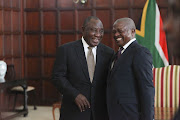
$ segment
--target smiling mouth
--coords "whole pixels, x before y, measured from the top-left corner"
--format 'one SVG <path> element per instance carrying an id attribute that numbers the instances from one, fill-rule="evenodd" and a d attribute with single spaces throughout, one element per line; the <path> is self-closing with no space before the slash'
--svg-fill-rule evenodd
<path id="1" fill-rule="evenodd" d="M 93 39 L 94 44 L 95 43 L 98 43 L 99 41 L 99 39 Z"/>
<path id="2" fill-rule="evenodd" d="M 116 39 L 116 41 L 121 41 L 122 39 L 123 38 L 120 38 Z"/>

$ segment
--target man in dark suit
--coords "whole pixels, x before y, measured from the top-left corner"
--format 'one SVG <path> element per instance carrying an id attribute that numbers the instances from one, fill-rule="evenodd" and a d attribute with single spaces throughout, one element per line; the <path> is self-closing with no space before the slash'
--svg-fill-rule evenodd
<path id="1" fill-rule="evenodd" d="M 149 51 L 149 50 L 142 46 L 137 43 L 135 36 L 135 25 L 133 20 L 129 18 L 123 18 L 116 20 L 113 26 L 113 30 L 114 38 L 117 44 L 120 48 L 116 55 L 114 57 L 109 73 L 107 83 L 107 102 L 109 118 L 111 120 L 153 120 L 154 112 L 154 96 L 155 92 L 152 80 L 153 80 L 152 69 L 152 56 Z"/>
<path id="2" fill-rule="evenodd" d="M 108 67 L 110 64 L 111 59 L 114 53 L 112 49 L 100 43 L 103 37 L 104 33 L 103 25 L 101 21 L 96 17 L 92 16 L 87 18 L 84 22 L 82 29 L 83 36 L 81 40 L 76 41 L 65 44 L 59 47 L 57 51 L 57 55 L 54 66 L 53 71 L 53 77 L 52 79 L 54 84 L 58 89 L 63 96 L 60 119 L 63 120 L 107 120 L 108 118 L 107 114 L 106 97 L 106 83 L 108 71 Z"/>

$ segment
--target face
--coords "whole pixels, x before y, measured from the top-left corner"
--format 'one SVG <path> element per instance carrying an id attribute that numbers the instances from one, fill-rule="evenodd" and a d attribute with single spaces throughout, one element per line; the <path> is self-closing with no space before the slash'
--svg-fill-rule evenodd
<path id="1" fill-rule="evenodd" d="M 179 51 L 180 45 L 180 32 L 179 34 L 180 30 L 180 12 L 179 14 L 180 8 L 180 0 L 168 0 L 169 4 L 169 9 L 168 14 L 169 12 L 168 18 L 165 23 L 164 26 L 164 28 L 167 33 L 166 36 L 167 34 L 167 39 L 173 49 L 170 51 L 176 56 L 180 56 L 180 49 Z"/>
<path id="2" fill-rule="evenodd" d="M 135 30 L 128 29 L 128 27 L 121 21 L 116 23 L 115 23 L 113 27 L 113 31 L 114 39 L 118 46 L 121 47 L 122 47 L 127 43 L 133 38 L 134 38 L 135 32 Z"/>
<path id="3" fill-rule="evenodd" d="M 91 19 L 88 24 L 84 27 L 82 28 L 83 30 L 83 36 L 85 40 L 90 47 L 94 47 L 98 45 L 101 41 L 103 37 L 104 33 L 104 30 L 102 22 L 99 20 Z"/>

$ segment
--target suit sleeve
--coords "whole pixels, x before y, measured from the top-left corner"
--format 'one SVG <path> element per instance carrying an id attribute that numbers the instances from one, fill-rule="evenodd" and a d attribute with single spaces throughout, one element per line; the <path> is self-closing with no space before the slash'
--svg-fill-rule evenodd
<path id="1" fill-rule="evenodd" d="M 135 76 L 137 81 L 138 89 L 138 96 L 140 100 L 141 115 L 141 119 L 144 120 L 153 120 L 154 116 L 154 99 L 155 91 L 152 80 L 153 80 L 152 65 L 152 56 L 150 52 L 145 48 L 141 48 L 143 49 L 138 49 L 138 50 L 134 58 L 133 65 Z"/>
<path id="2" fill-rule="evenodd" d="M 60 46 L 62 47 L 59 47 L 56 54 L 56 58 L 53 69 L 52 76 L 52 81 L 55 86 L 59 91 L 62 94 L 68 96 L 74 100 L 79 93 L 79 91 L 77 89 L 72 86 L 67 77 L 67 70 L 68 72 L 67 67 L 67 48 L 63 47 L 65 46 Z"/>

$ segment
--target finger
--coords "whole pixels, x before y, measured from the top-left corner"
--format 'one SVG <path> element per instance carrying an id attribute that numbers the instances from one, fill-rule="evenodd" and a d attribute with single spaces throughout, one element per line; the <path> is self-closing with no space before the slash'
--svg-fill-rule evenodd
<path id="1" fill-rule="evenodd" d="M 79 109 L 82 113 L 82 109 L 80 104 L 78 104 Z"/>
<path id="2" fill-rule="evenodd" d="M 82 111 L 85 111 L 85 107 L 84 102 L 82 99 L 80 104 Z"/>
<path id="3" fill-rule="evenodd" d="M 90 104 L 88 100 L 86 100 L 86 105 L 87 103 L 88 108 L 90 108 Z"/>
<path id="4" fill-rule="evenodd" d="M 87 100 L 86 98 L 84 99 L 82 100 L 84 101 L 82 101 L 85 109 L 89 108 L 88 107 Z"/>

